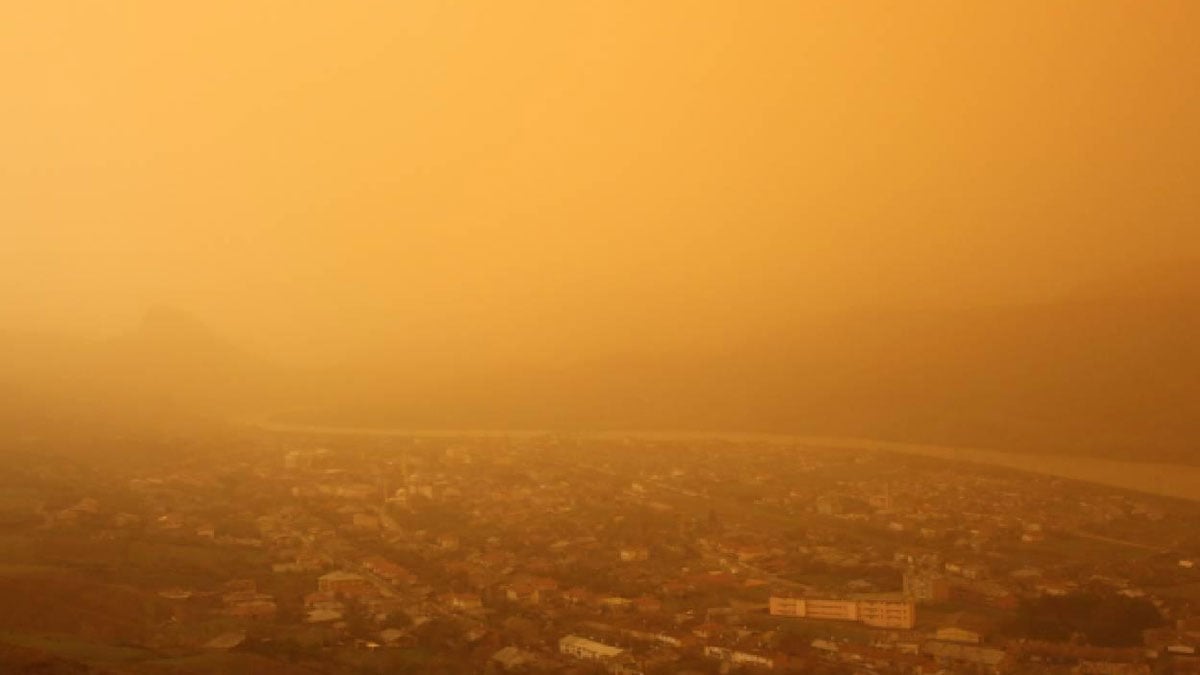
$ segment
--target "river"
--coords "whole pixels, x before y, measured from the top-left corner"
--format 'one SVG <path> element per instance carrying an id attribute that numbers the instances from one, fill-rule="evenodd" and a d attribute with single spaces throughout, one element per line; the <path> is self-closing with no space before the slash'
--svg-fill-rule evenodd
<path id="1" fill-rule="evenodd" d="M 724 440 L 795 444 L 839 448 L 893 452 L 963 462 L 970 462 L 1059 477 L 1162 496 L 1200 501 L 1200 466 L 1132 461 L 1051 454 L 1031 454 L 982 449 L 881 441 L 868 439 L 775 434 L 664 431 L 571 432 L 571 436 L 589 438 L 638 438 L 665 440 Z M 531 430 L 421 430 L 386 428 L 310 426 L 259 422 L 253 425 L 270 432 L 380 436 L 457 437 L 463 436 L 526 438 L 555 432 Z"/>

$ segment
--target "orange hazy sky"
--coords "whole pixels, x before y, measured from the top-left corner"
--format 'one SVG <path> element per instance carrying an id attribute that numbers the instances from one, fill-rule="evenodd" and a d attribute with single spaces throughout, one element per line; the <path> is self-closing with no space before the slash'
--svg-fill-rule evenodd
<path id="1" fill-rule="evenodd" d="M 961 2 L 423 1 L 304 3 L 262 0 L 103 2 L 41 0 L 0 4 L 0 327 L 106 334 L 126 329 L 148 305 L 167 304 L 194 312 L 222 332 L 286 359 L 338 359 L 370 350 L 468 351 L 483 343 L 506 352 L 615 349 L 632 342 L 667 346 L 722 338 L 732 331 L 767 330 L 780 315 L 845 308 L 964 305 L 1045 298 L 1115 270 L 1200 254 L 1200 1 Z"/>

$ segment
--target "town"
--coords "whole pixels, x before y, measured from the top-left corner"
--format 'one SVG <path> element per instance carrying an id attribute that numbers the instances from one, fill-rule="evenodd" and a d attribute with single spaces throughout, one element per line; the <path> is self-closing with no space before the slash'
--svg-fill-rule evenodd
<path id="1" fill-rule="evenodd" d="M 13 604 L 42 605 L 34 580 L 48 569 L 79 573 L 91 584 L 120 589 L 131 616 L 106 627 L 25 617 L 22 636 L 0 638 L 30 647 L 69 631 L 130 645 L 126 660 L 208 659 L 218 673 L 223 659 L 251 659 L 257 672 L 859 673 L 1200 673 L 1200 505 L 998 468 L 890 453 L 761 441 L 575 434 L 367 434 L 283 433 L 241 430 L 217 447 L 192 444 L 141 462 L 89 466 L 62 459 L 32 459 L 6 477 L 2 489 L 5 589 Z"/>

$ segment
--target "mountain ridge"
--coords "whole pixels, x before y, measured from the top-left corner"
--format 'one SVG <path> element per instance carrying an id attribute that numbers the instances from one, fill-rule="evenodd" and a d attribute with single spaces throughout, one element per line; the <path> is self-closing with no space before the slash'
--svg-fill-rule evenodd
<path id="1" fill-rule="evenodd" d="M 701 354 L 624 352 L 543 367 L 497 365 L 476 371 L 433 370 L 374 354 L 352 365 L 319 369 L 284 368 L 240 349 L 183 311 L 154 307 L 135 330 L 104 341 L 4 340 L 18 357 L 0 371 L 0 394 L 5 400 L 3 424 L 128 427 L 270 415 L 286 421 L 355 426 L 407 426 L 427 428 L 680 429 L 833 435 L 1035 452 L 1058 451 L 1200 463 L 1200 319 L 1194 309 L 1200 278 L 1187 267 L 1160 284 L 1116 285 L 1137 293 L 1109 293 L 1103 283 L 1046 303 L 946 310 L 866 311 L 796 318 L 788 327 Z"/>

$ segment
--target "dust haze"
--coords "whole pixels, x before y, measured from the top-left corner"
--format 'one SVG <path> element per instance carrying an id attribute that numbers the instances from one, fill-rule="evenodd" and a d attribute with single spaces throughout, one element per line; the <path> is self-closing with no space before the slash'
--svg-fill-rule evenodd
<path id="1" fill-rule="evenodd" d="M 1195 439 L 1196 323 L 1188 309 L 1197 292 L 1200 59 L 1186 28 L 1200 18 L 1191 3 L 1009 3 L 993 6 L 685 3 L 469 7 L 430 2 L 324 8 L 214 2 L 203 7 L 49 2 L 4 8 L 3 263 L 0 267 L 0 321 L 18 371 L 59 368 L 111 342 L 138 341 L 146 316 L 174 315 L 211 340 L 158 341 L 152 365 L 137 348 L 73 378 L 27 373 L 41 389 L 78 385 L 129 392 L 128 377 L 171 388 L 184 409 L 190 388 L 209 387 L 204 402 L 258 415 L 300 410 L 324 420 L 427 426 L 709 428 L 833 432 L 907 440 L 1132 451 L 1144 441 L 1180 456 Z M 275 403 L 240 390 L 272 378 L 313 395 Z M 239 352 L 236 366 L 200 347 L 219 341 Z M 202 382 L 255 362 L 235 386 Z M 162 367 L 199 372 L 179 383 L 152 373 Z M 19 357 L 23 349 L 64 351 L 63 356 Z"/>
<path id="2" fill-rule="evenodd" d="M 547 673 L 637 675 L 1009 673 L 1141 675 L 1200 672 L 1200 2 L 1181 0 L 836 2 L 678 0 L 581 2 L 41 0 L 0 5 L 0 672 L 48 675 L 342 675 Z"/>

